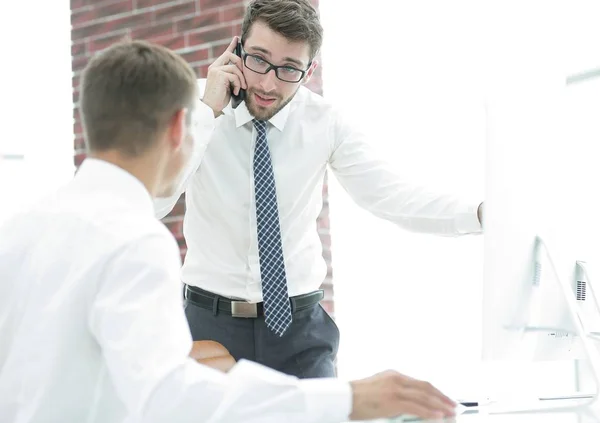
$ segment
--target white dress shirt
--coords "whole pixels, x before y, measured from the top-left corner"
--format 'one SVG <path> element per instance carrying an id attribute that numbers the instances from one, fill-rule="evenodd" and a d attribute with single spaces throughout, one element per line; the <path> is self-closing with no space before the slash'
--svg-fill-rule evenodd
<path id="1" fill-rule="evenodd" d="M 410 231 L 452 236 L 482 232 L 477 215 L 478 204 L 467 204 L 454 197 L 430 192 L 408 182 L 375 155 L 364 135 L 355 129 L 324 98 L 301 86 L 293 100 L 268 122 L 267 135 L 275 175 L 280 221 L 289 295 L 298 295 L 317 290 L 326 276 L 326 264 L 322 256 L 322 246 L 317 230 L 317 219 L 321 210 L 324 174 L 328 166 L 355 202 L 375 215 L 393 222 Z M 262 302 L 253 181 L 253 158 L 256 134 L 249 111 L 243 103 L 235 109 L 227 107 L 215 123 L 214 133 L 196 153 L 187 170 L 184 180 L 175 196 L 155 202 L 157 216 L 161 218 L 170 212 L 182 192 L 186 192 L 186 211 L 183 230 L 188 249 L 181 276 L 183 282 L 226 296 Z M 202 116 L 205 126 L 216 120 L 207 110 Z M 204 88 L 205 80 L 199 80 L 200 93 Z"/>
<path id="2" fill-rule="evenodd" d="M 152 201 L 145 187 L 128 172 L 103 161 L 87 158 L 71 183 L 46 200 L 8 221 L 0 230 L 0 422 L 36 423 L 41 422 L 115 423 L 126 422 L 337 422 L 346 420 L 351 410 L 351 392 L 349 384 L 335 379 L 299 380 L 247 361 L 241 361 L 227 374 L 199 364 L 188 356 L 192 342 L 182 306 L 179 275 L 181 262 L 176 242 L 168 230 L 155 218 Z"/>

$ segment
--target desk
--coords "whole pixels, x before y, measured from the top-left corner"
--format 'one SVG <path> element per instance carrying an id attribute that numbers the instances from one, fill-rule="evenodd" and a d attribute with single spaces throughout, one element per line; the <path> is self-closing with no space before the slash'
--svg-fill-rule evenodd
<path id="1" fill-rule="evenodd" d="M 570 409 L 544 410 L 529 412 L 523 412 L 492 414 L 484 405 L 478 410 L 469 410 L 464 413 L 453 418 L 438 420 L 404 420 L 401 418 L 371 421 L 370 423 L 467 423 L 600 423 L 600 408 L 597 404 L 596 407 L 583 406 L 575 407 Z M 548 401 L 550 406 L 553 404 Z"/>

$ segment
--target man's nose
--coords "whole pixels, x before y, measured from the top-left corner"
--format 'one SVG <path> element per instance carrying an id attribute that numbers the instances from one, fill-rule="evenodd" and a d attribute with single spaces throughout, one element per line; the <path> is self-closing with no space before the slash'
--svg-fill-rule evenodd
<path id="1" fill-rule="evenodd" d="M 278 79 L 276 75 L 276 71 L 272 68 L 271 70 L 262 76 L 260 85 L 262 90 L 267 93 L 267 92 L 274 91 L 276 88 Z"/>

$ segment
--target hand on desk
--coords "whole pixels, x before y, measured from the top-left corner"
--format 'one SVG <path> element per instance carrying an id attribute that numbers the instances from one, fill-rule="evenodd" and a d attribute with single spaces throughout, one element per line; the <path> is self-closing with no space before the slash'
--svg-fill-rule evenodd
<path id="1" fill-rule="evenodd" d="M 225 347 L 219 343 L 214 341 L 202 340 L 204 341 L 194 341 L 189 355 L 200 363 L 205 365 L 222 371 L 227 372 L 235 365 L 236 361 Z"/>
<path id="2" fill-rule="evenodd" d="M 394 371 L 386 371 L 365 379 L 351 382 L 353 393 L 353 409 L 350 416 L 351 420 L 366 420 L 380 418 L 390 418 L 405 414 L 417 416 L 421 418 L 432 419 L 454 416 L 456 403 L 444 395 L 429 383 L 411 378 Z"/>

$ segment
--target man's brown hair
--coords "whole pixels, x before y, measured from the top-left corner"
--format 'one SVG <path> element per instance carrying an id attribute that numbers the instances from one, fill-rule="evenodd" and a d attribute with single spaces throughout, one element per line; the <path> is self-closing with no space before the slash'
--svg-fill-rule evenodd
<path id="1" fill-rule="evenodd" d="M 308 43 L 310 47 L 310 60 L 314 59 L 322 45 L 323 32 L 318 13 L 308 0 L 252 0 L 247 7 L 243 21 L 241 37 L 244 42 L 249 34 L 252 24 L 258 21 L 264 22 L 272 30 L 282 35 L 289 40 L 294 41 L 303 41 Z"/>
<path id="2" fill-rule="evenodd" d="M 167 128 L 169 122 L 177 111 L 184 108 L 192 110 L 197 92 L 196 77 L 194 72 L 184 59 L 167 48 L 147 42 L 134 40 L 121 42 L 111 46 L 90 60 L 83 73 L 80 105 L 84 130 L 88 147 L 92 151 L 103 151 L 115 149 L 129 156 L 136 156 L 142 154 L 153 145 L 161 131 Z"/>

